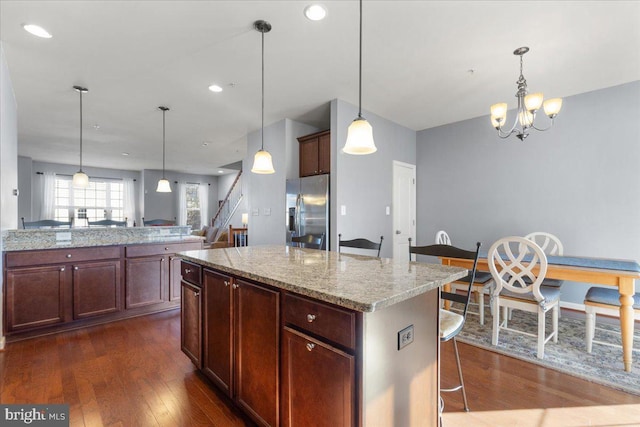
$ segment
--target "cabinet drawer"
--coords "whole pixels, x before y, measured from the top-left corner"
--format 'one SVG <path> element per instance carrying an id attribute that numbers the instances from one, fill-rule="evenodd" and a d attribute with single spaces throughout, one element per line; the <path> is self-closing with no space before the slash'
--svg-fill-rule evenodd
<path id="1" fill-rule="evenodd" d="M 116 259 L 120 257 L 120 248 L 117 246 L 107 246 L 103 247 L 94 247 L 44 250 L 36 250 L 16 252 L 6 252 L 6 267 L 10 268 L 15 267 L 52 264 L 70 263 L 82 261 L 109 259 Z"/>
<path id="2" fill-rule="evenodd" d="M 289 294 L 285 294 L 284 303 L 284 319 L 285 323 L 292 325 L 333 342 L 351 349 L 355 349 L 355 331 L 356 317 L 355 312 L 350 311 L 305 298 Z"/>
<path id="3" fill-rule="evenodd" d="M 202 245 L 200 241 L 195 242 L 171 243 L 148 244 L 129 246 L 125 247 L 125 257 L 135 257 L 171 254 L 182 251 L 201 249 Z"/>
<path id="4" fill-rule="evenodd" d="M 183 280 L 199 286 L 203 285 L 202 284 L 201 279 L 201 268 L 199 265 L 183 261 L 182 260 L 180 269 Z"/>

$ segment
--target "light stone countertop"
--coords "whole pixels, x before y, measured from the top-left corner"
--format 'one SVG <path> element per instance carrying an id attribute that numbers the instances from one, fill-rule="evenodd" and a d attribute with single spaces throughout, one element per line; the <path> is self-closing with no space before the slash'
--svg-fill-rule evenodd
<path id="1" fill-rule="evenodd" d="M 372 257 L 283 246 L 251 246 L 179 252 L 177 255 L 186 260 L 239 277 L 252 280 L 361 312 L 372 312 L 387 307 L 437 288 L 445 284 L 463 277 L 468 273 L 466 269 L 419 262 Z"/>
<path id="2" fill-rule="evenodd" d="M 191 235 L 190 226 L 168 226 L 164 227 L 106 227 L 84 228 L 62 228 L 6 230 L 2 232 L 2 251 L 33 250 L 63 248 L 74 248 L 100 246 L 153 243 L 176 242 L 203 241 L 203 237 Z"/>

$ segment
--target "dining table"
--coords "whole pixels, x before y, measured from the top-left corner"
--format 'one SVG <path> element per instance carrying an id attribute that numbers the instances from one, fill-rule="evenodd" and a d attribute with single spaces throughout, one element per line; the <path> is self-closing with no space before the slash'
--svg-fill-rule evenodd
<path id="1" fill-rule="evenodd" d="M 547 272 L 545 277 L 562 280 L 602 285 L 617 288 L 620 295 L 620 314 L 619 319 L 620 323 L 624 370 L 629 373 L 632 369 L 632 359 L 634 328 L 634 311 L 633 307 L 635 290 L 635 280 L 640 279 L 640 265 L 638 261 L 595 257 L 547 255 Z M 463 267 L 470 270 L 473 265 L 473 260 L 441 257 L 442 265 Z M 476 269 L 482 271 L 489 271 L 487 253 L 480 253 Z"/>

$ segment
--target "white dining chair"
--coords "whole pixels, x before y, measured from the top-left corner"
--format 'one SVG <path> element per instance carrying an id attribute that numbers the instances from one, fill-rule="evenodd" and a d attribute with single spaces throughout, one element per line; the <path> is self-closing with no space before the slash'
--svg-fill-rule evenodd
<path id="1" fill-rule="evenodd" d="M 545 345 L 551 338 L 556 343 L 558 339 L 558 312 L 560 292 L 558 288 L 541 286 L 547 270 L 547 259 L 545 254 L 536 243 L 523 237 L 515 236 L 509 236 L 498 240 L 490 247 L 487 258 L 490 271 L 495 283 L 491 297 L 494 307 L 492 338 L 492 344 L 497 347 L 500 330 L 506 330 L 532 336 L 537 338 L 537 357 L 543 359 Z M 537 313 L 538 330 L 536 334 L 509 328 L 508 323 L 508 309 Z M 545 314 L 552 309 L 552 333 L 547 336 L 545 330 Z"/>

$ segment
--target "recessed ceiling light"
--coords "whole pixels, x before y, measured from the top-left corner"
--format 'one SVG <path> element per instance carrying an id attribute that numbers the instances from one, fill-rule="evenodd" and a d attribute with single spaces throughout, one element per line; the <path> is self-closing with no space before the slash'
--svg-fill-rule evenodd
<path id="1" fill-rule="evenodd" d="M 41 38 L 52 38 L 52 35 L 47 31 L 43 28 L 37 25 L 30 24 L 26 24 L 22 26 L 27 32 L 31 33 L 31 34 Z"/>
<path id="2" fill-rule="evenodd" d="M 208 146 L 209 144 L 209 143 L 205 141 L 200 144 L 204 147 Z"/>
<path id="3" fill-rule="evenodd" d="M 224 171 L 222 170 L 218 170 L 219 175 L 220 174 L 224 173 Z"/>
<path id="4" fill-rule="evenodd" d="M 218 85 L 214 84 L 210 86 L 209 85 L 209 90 L 216 93 L 224 91 L 223 90 L 223 88 Z"/>
<path id="5" fill-rule="evenodd" d="M 131 155 L 127 152 L 122 152 L 121 155 L 124 156 L 128 156 Z"/>
<path id="6" fill-rule="evenodd" d="M 327 14 L 327 10 L 324 5 L 320 4 L 311 4 L 304 9 L 304 13 L 307 18 L 313 21 L 319 21 L 325 18 Z"/>
<path id="7" fill-rule="evenodd" d="M 95 124 L 94 123 L 93 128 L 97 130 L 98 129 L 100 129 L 100 125 L 99 124 Z"/>

